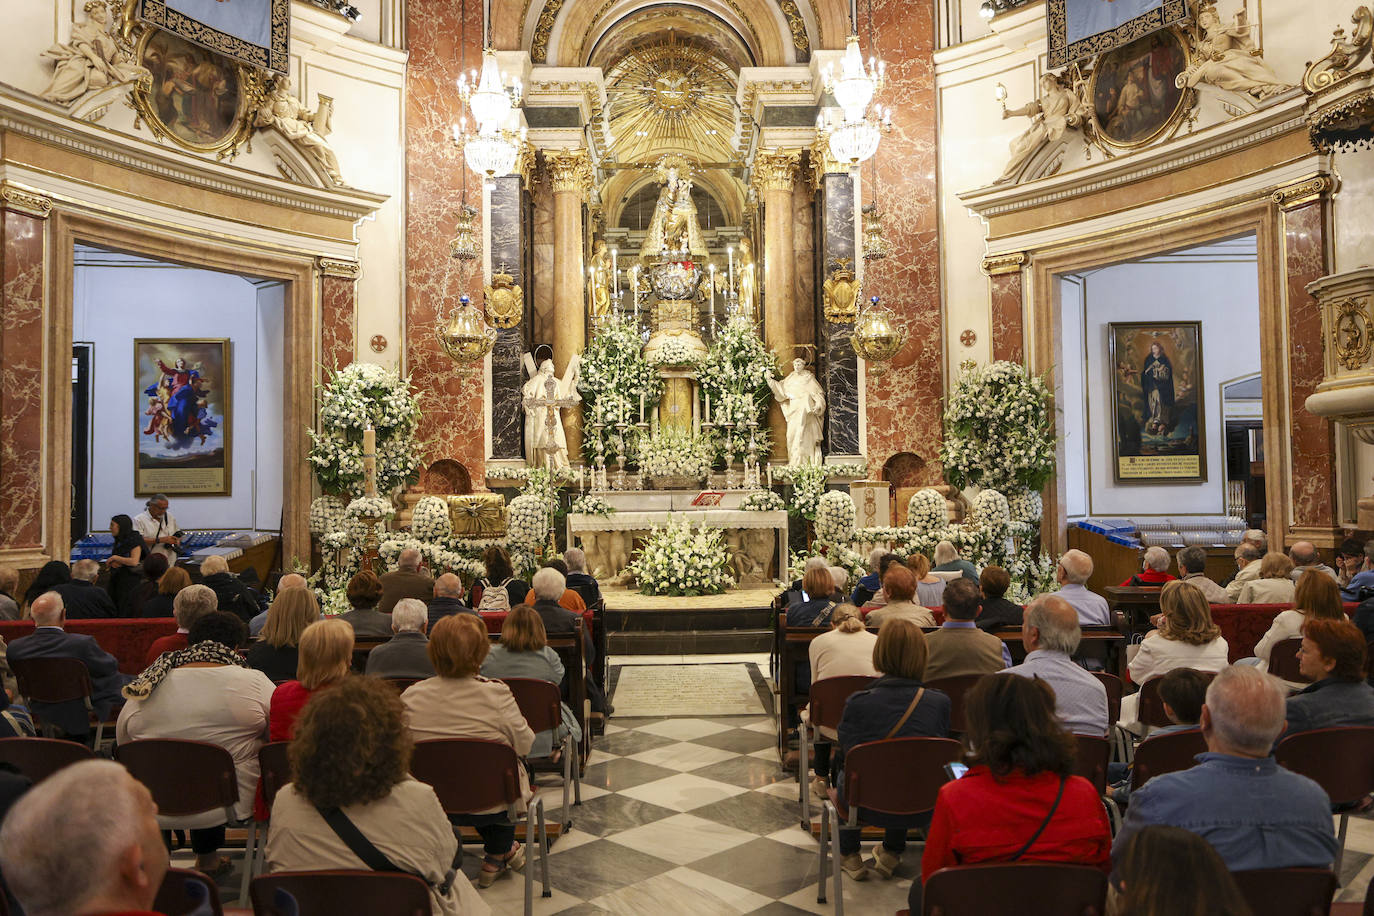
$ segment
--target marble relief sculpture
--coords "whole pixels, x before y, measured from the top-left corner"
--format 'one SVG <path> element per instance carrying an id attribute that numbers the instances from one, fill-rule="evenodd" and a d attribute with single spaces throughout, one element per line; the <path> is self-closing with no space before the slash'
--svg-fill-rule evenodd
<path id="1" fill-rule="evenodd" d="M 151 78 L 150 71 L 135 62 L 129 52 L 120 46 L 109 31 L 110 13 L 105 0 L 91 0 L 85 4 L 86 21 L 73 24 L 70 41 L 56 44 L 43 52 L 42 57 L 54 61 L 56 65 L 50 84 L 40 93 L 42 99 L 74 107 L 91 94 L 112 86 Z"/>
<path id="2" fill-rule="evenodd" d="M 1194 38 L 1194 63 L 1175 78 L 1177 88 L 1190 88 L 1205 83 L 1227 90 L 1248 93 L 1259 100 L 1292 88 L 1282 82 L 1263 60 L 1250 35 L 1253 26 L 1246 24 L 1239 13 L 1231 25 L 1223 24 L 1213 4 L 1209 2 L 1200 7 L 1197 14 L 1198 33 Z"/>
<path id="3" fill-rule="evenodd" d="M 1030 160 L 1047 145 L 1059 142 L 1068 130 L 1080 128 L 1089 121 L 1090 113 L 1080 93 L 1056 75 L 1047 73 L 1040 77 L 1040 94 L 1037 99 L 1017 109 L 1003 109 L 1002 118 L 1031 117 L 1031 125 L 1010 144 L 1011 155 L 1003 172 L 993 183 L 1000 184 L 1016 180 Z"/>
<path id="4" fill-rule="evenodd" d="M 561 410 L 579 403 L 581 399 L 576 387 L 580 359 L 576 354 L 572 358 L 561 380 L 555 374 L 552 360 L 546 359 L 536 367 L 533 355 L 525 353 L 523 363 L 530 378 L 522 388 L 522 403 L 525 410 L 525 455 L 529 466 L 553 469 L 569 467 L 567 440 L 561 417 Z"/>
<path id="5" fill-rule="evenodd" d="M 769 379 L 769 385 L 786 421 L 787 457 L 788 466 L 821 463 L 822 420 L 825 409 L 825 395 L 820 385 L 801 357 L 793 360 L 793 370 L 780 381 Z"/>
<path id="6" fill-rule="evenodd" d="M 290 94 L 291 83 L 288 77 L 277 78 L 272 91 L 257 110 L 253 124 L 259 128 L 275 128 L 289 141 L 319 166 L 335 185 L 344 185 L 336 155 L 325 139 L 331 131 L 332 99 L 320 95 L 320 106 L 312 112 Z"/>

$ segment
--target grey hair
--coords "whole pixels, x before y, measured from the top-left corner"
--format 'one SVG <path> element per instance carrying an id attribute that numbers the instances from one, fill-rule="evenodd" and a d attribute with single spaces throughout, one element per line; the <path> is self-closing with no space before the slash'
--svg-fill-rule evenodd
<path id="1" fill-rule="evenodd" d="M 428 620 L 428 610 L 423 601 L 412 598 L 398 600 L 391 613 L 393 630 L 398 633 L 408 631 L 421 632 Z"/>
<path id="2" fill-rule="evenodd" d="M 959 552 L 951 542 L 947 540 L 941 540 L 935 545 L 933 558 L 936 565 L 942 565 L 959 559 Z"/>
<path id="3" fill-rule="evenodd" d="M 1261 548 L 1251 543 L 1243 543 L 1236 549 L 1236 556 L 1250 562 L 1261 559 L 1263 554 Z"/>
<path id="4" fill-rule="evenodd" d="M 192 624 L 201 617 L 218 609 L 218 598 L 215 592 L 208 586 L 197 584 L 184 587 L 173 599 L 173 612 L 179 627 L 189 630 Z"/>
<path id="5" fill-rule="evenodd" d="M 1207 552 L 1205 548 L 1199 545 L 1192 545 L 1179 551 L 1176 557 L 1180 570 L 1192 573 L 1197 573 L 1205 571 Z"/>
<path id="6" fill-rule="evenodd" d="M 1053 594 L 1040 594 L 1025 609 L 1024 626 L 1039 630 L 1039 644 L 1045 649 L 1070 655 L 1078 648 L 1082 633 L 1076 610 L 1063 599 Z"/>
<path id="7" fill-rule="evenodd" d="M 120 857 L 129 847 L 139 844 L 142 819 L 137 784 L 121 764 L 108 760 L 85 760 L 63 768 L 30 789 L 9 812 L 0 828 L 0 862 L 7 883 L 29 916 L 65 916 L 81 909 L 88 901 L 109 890 Z"/>
<path id="8" fill-rule="evenodd" d="M 1058 562 L 1060 568 L 1064 571 L 1066 580 L 1072 584 L 1085 584 L 1093 573 L 1094 565 L 1091 556 L 1082 550 L 1072 549 L 1063 554 Z"/>
<path id="9" fill-rule="evenodd" d="M 805 561 L 803 572 L 803 579 L 806 572 L 816 568 L 825 569 L 829 569 L 829 562 L 825 557 L 819 556 L 812 556 Z"/>
<path id="10" fill-rule="evenodd" d="M 563 558 L 568 567 L 570 572 L 586 572 L 586 557 L 585 553 L 581 548 L 571 547 L 563 552 Z"/>
<path id="11" fill-rule="evenodd" d="M 537 599 L 557 601 L 562 595 L 566 587 L 566 581 L 563 575 L 556 569 L 552 567 L 543 567 L 536 572 L 532 578 L 531 586 L 535 593 Z"/>
<path id="12" fill-rule="evenodd" d="M 156 504 L 161 503 L 170 504 L 170 500 L 165 494 L 157 493 L 150 497 L 145 503 L 145 507 L 150 507 Z"/>
<path id="13" fill-rule="evenodd" d="M 211 555 L 202 560 L 200 571 L 203 576 L 229 572 L 228 564 L 224 557 L 219 555 Z"/>
<path id="14" fill-rule="evenodd" d="M 406 548 L 401 551 L 397 560 L 397 567 L 402 570 L 415 571 L 419 569 L 421 557 L 420 552 L 414 548 Z"/>
<path id="15" fill-rule="evenodd" d="M 460 598 L 463 592 L 462 583 L 457 575 L 450 573 L 444 573 L 435 580 L 434 597 L 445 597 Z"/>
<path id="16" fill-rule="evenodd" d="M 99 575 L 99 563 L 91 559 L 82 559 L 77 561 L 72 565 L 71 572 L 73 578 L 82 580 L 88 582 L 95 582 Z"/>
<path id="17" fill-rule="evenodd" d="M 1156 545 L 1146 549 L 1143 556 L 1143 565 L 1148 569 L 1160 572 L 1167 572 L 1170 562 L 1170 555 L 1166 549 Z"/>
<path id="18" fill-rule="evenodd" d="M 1267 551 L 1267 538 L 1264 531 L 1259 529 L 1247 529 L 1244 533 L 1242 539 L 1243 541 L 1257 546 L 1261 555 Z"/>
<path id="19" fill-rule="evenodd" d="M 1206 706 L 1209 711 L 1213 733 L 1233 749 L 1257 755 L 1267 755 L 1275 740 L 1284 729 L 1286 712 L 1285 693 L 1275 678 L 1249 665 L 1234 665 L 1223 669 L 1212 681 L 1206 692 Z"/>
<path id="20" fill-rule="evenodd" d="M 887 548 L 881 547 L 875 547 L 870 553 L 868 561 L 868 568 L 875 573 L 879 568 L 882 557 L 888 553 Z"/>
<path id="21" fill-rule="evenodd" d="M 839 566 L 831 566 L 828 568 L 836 589 L 843 589 L 847 586 L 849 578 L 848 571 Z"/>
<path id="22" fill-rule="evenodd" d="M 65 604 L 60 594 L 54 591 L 47 591 L 35 598 L 30 607 L 30 613 L 36 626 L 53 626 L 58 624 L 65 609 Z"/>

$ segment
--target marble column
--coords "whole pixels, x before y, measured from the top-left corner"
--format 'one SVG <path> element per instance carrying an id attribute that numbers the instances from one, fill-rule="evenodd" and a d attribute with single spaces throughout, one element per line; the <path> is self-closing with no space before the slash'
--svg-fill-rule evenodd
<path id="1" fill-rule="evenodd" d="M 848 307 L 837 310 L 834 303 L 827 303 L 825 283 L 833 278 L 832 289 L 856 274 L 859 265 L 855 249 L 855 190 L 852 176 L 824 150 L 812 147 L 812 161 L 817 191 L 817 287 L 813 322 L 820 329 L 818 374 L 826 391 L 825 452 L 827 456 L 855 456 L 860 454 L 858 411 L 858 360 L 851 344 L 854 322 L 853 300 L 837 304 Z"/>
<path id="2" fill-rule="evenodd" d="M 591 185 L 592 173 L 589 156 L 585 148 L 545 151 L 553 198 L 553 346 L 555 370 L 562 377 L 571 358 L 582 353 L 586 342 L 586 320 L 584 304 L 583 230 L 582 207 Z M 577 463 L 581 461 L 582 419 L 580 406 L 562 411 L 570 461 Z"/>
<path id="3" fill-rule="evenodd" d="M 1021 363 L 1025 362 L 1023 318 L 1023 288 L 1022 271 L 1026 258 L 1023 251 L 984 258 L 981 268 L 989 278 L 991 311 L 990 322 L 992 359 Z"/>
<path id="4" fill-rule="evenodd" d="M 798 150 L 759 150 L 754 161 L 752 181 L 764 211 L 763 292 L 764 343 L 775 355 L 784 374 L 790 365 L 795 341 L 793 299 L 795 283 L 793 190 L 798 171 L 799 155 Z M 786 459 L 786 426 L 779 406 L 775 402 L 769 407 L 768 422 L 773 443 L 772 458 L 779 461 Z"/>
<path id="5" fill-rule="evenodd" d="M 491 274 L 504 285 L 508 276 L 513 288 L 520 290 L 522 303 L 518 319 L 504 327 L 496 323 L 497 337 L 491 353 L 491 458 L 496 459 L 524 459 L 522 388 L 524 380 L 522 357 L 529 347 L 528 331 L 533 293 L 530 270 L 530 197 L 526 172 L 497 177 L 489 194 L 488 240 Z M 493 289 L 496 284 L 490 282 L 487 289 Z"/>
<path id="6" fill-rule="evenodd" d="M 319 359 L 324 367 L 334 370 L 342 369 L 354 361 L 356 329 L 355 313 L 356 305 L 356 282 L 360 272 L 360 264 L 355 261 L 320 257 L 317 261 L 320 289 L 320 322 Z"/>
<path id="7" fill-rule="evenodd" d="M 0 189 L 0 269 L 3 273 L 0 288 L 0 551 L 31 551 L 43 548 L 43 497 L 46 487 L 42 450 L 45 421 L 43 400 L 44 296 L 47 218 L 52 202 L 46 198 L 3 183 Z M 63 532 L 53 532 L 54 542 L 65 542 Z"/>

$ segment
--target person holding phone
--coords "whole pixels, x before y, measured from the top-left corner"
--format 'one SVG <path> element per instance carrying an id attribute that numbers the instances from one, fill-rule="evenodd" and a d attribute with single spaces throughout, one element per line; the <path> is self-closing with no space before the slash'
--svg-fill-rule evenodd
<path id="1" fill-rule="evenodd" d="M 133 520 L 133 526 L 144 539 L 150 552 L 163 554 L 173 566 L 178 558 L 183 533 L 169 509 L 168 497 L 159 493 L 149 498 L 145 504 L 145 511 L 137 515 Z"/>

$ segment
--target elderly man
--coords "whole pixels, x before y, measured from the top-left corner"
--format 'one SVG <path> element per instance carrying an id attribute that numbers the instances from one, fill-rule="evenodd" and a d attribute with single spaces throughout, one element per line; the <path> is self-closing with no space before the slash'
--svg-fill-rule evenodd
<path id="1" fill-rule="evenodd" d="M 173 612 L 178 627 L 175 634 L 158 638 L 151 645 L 145 660 L 145 668 L 150 665 L 163 653 L 187 648 L 189 631 L 194 622 L 207 614 L 217 610 L 218 600 L 213 590 L 203 585 L 191 585 L 181 590 L 173 599 Z"/>
<path id="2" fill-rule="evenodd" d="M 1011 665 L 1011 656 L 1003 640 L 979 629 L 974 621 L 981 611 L 982 595 L 978 586 L 961 577 L 947 584 L 943 594 L 945 620 L 940 628 L 927 635 L 928 657 L 924 680 L 929 681 L 941 678 L 985 674 L 999 671 Z"/>
<path id="3" fill-rule="evenodd" d="M 227 562 L 221 555 L 210 555 L 202 561 L 200 569 L 203 584 L 213 589 L 218 597 L 220 610 L 235 614 L 246 623 L 252 620 L 261 610 L 258 595 L 229 570 Z"/>
<path id="4" fill-rule="evenodd" d="M 365 671 L 367 675 L 388 678 L 426 678 L 435 676 L 435 670 L 427 655 L 428 641 L 426 634 L 429 610 L 420 599 L 406 598 L 397 602 L 391 613 L 393 636 L 389 641 L 377 646 L 369 653 Z"/>
<path id="5" fill-rule="evenodd" d="M 1268 551 L 1267 542 L 1267 538 L 1264 531 L 1259 529 L 1247 529 L 1243 534 L 1242 539 L 1242 543 L 1255 547 L 1261 557 Z"/>
<path id="6" fill-rule="evenodd" d="M 1203 546 L 1194 545 L 1185 548 L 1177 553 L 1177 562 L 1184 581 L 1200 589 L 1210 604 L 1221 604 L 1230 603 L 1226 589 L 1206 576 L 1205 571 L 1207 552 Z"/>
<path id="7" fill-rule="evenodd" d="M 881 588 L 881 573 L 886 571 L 886 567 L 882 566 L 884 558 L 889 557 L 901 559 L 894 554 L 890 554 L 885 548 L 879 547 L 873 549 L 870 553 L 868 563 L 868 572 L 860 577 L 850 597 L 850 602 L 857 607 L 863 607 Z"/>
<path id="8" fill-rule="evenodd" d="M 88 619 L 111 618 L 118 616 L 118 611 L 108 592 L 96 585 L 100 566 L 95 560 L 83 559 L 72 564 L 72 578 L 70 582 L 56 586 L 53 590 L 61 595 L 68 619 Z"/>
<path id="9" fill-rule="evenodd" d="M 379 613 L 389 613 L 398 601 L 404 598 L 417 598 L 423 601 L 433 596 L 435 583 L 433 577 L 420 570 L 421 558 L 419 551 L 413 548 L 405 548 L 398 556 L 396 569 L 381 576 L 382 596 L 376 608 Z"/>
<path id="10" fill-rule="evenodd" d="M 900 618 L 910 620 L 918 626 L 929 628 L 937 625 L 931 610 L 914 603 L 917 583 L 913 572 L 905 565 L 893 564 L 888 569 L 883 579 L 883 592 L 887 595 L 888 603 L 870 610 L 866 619 L 869 626 L 879 626 L 887 620 Z"/>
<path id="11" fill-rule="evenodd" d="M 558 601 L 562 607 L 580 616 L 588 607 L 581 594 L 570 587 L 567 583 L 569 570 L 565 561 L 557 556 L 546 561 L 543 565 L 554 569 L 564 577 L 565 583 L 564 591 Z M 533 605 L 537 599 L 534 591 L 531 587 L 527 592 L 523 603 Z"/>
<path id="12" fill-rule="evenodd" d="M 585 552 L 581 548 L 571 547 L 564 552 L 563 559 L 567 566 L 566 586 L 579 594 L 588 608 L 600 602 L 602 598 L 598 582 L 588 572 Z"/>
<path id="13" fill-rule="evenodd" d="M 1077 611 L 1079 622 L 1081 626 L 1106 626 L 1112 623 L 1111 611 L 1105 599 L 1087 589 L 1085 584 L 1092 575 L 1094 567 L 1092 558 L 1083 551 L 1072 548 L 1059 559 L 1056 569 L 1056 579 L 1060 586 L 1057 595 Z"/>
<path id="14" fill-rule="evenodd" d="M 547 636 L 570 635 L 575 631 L 576 623 L 582 616 L 567 609 L 559 603 L 566 588 L 566 581 L 562 573 L 552 566 L 544 566 L 533 575 L 531 584 L 535 599 L 533 607 L 543 620 Z M 592 666 L 594 650 L 588 629 L 584 628 L 584 651 L 589 670 Z"/>
<path id="15" fill-rule="evenodd" d="M 277 583 L 277 594 L 291 588 L 306 588 L 309 584 L 304 576 L 294 573 L 281 575 Z M 267 621 L 268 611 L 264 610 L 252 618 L 249 622 L 249 635 L 255 639 L 259 636 Z"/>
<path id="16" fill-rule="evenodd" d="M 55 592 L 48 592 L 35 599 L 30 609 L 36 626 L 33 634 L 14 640 L 8 647 L 8 661 L 12 663 L 34 658 L 76 658 L 88 668 L 92 689 L 91 701 L 97 715 L 104 721 L 120 698 L 120 691 L 132 678 L 119 672 L 117 659 L 102 649 L 93 636 L 66 633 L 63 628 L 66 622 L 65 611 L 61 596 Z M 84 705 L 80 700 L 56 704 L 33 702 L 31 706 L 36 716 L 72 736 L 83 736 L 89 732 L 89 719 Z"/>
<path id="17" fill-rule="evenodd" d="M 1335 569 L 1321 561 L 1315 545 L 1307 541 L 1298 541 L 1290 546 L 1289 556 L 1295 566 L 1290 575 L 1293 580 L 1297 581 L 1303 573 L 1310 569 L 1325 573 L 1339 584 L 1339 576 Z"/>
<path id="18" fill-rule="evenodd" d="M 978 572 L 971 562 L 961 558 L 957 549 L 949 540 L 942 540 L 934 547 L 933 556 L 935 564 L 932 568 L 932 572 L 960 572 L 963 578 L 970 579 L 975 585 L 978 581 Z"/>
<path id="19" fill-rule="evenodd" d="M 1054 691 L 1056 698 L 1056 713 L 1062 725 L 1074 734 L 1104 736 L 1108 727 L 1108 706 L 1105 688 L 1099 680 L 1072 660 L 1071 656 L 1077 649 L 1082 636 L 1077 611 L 1056 593 L 1037 596 L 1026 608 L 1022 628 L 1022 638 L 1027 654 L 1023 663 L 1006 669 L 1007 674 L 1044 680 Z"/>
<path id="20" fill-rule="evenodd" d="M 148 790 L 120 764 L 106 760 L 88 760 L 65 767 L 35 786 L 11 808 L 0 830 L 0 863 L 8 886 L 29 916 L 88 916 L 149 913 L 170 863 L 156 819 L 157 808 Z"/>
<path id="21" fill-rule="evenodd" d="M 1165 582 L 1173 581 L 1176 577 L 1169 573 L 1170 557 L 1168 551 L 1159 546 L 1151 546 L 1145 550 L 1142 559 L 1142 571 L 1121 582 L 1120 586 L 1143 587 L 1162 586 Z"/>
<path id="22" fill-rule="evenodd" d="M 1329 868 L 1337 851 L 1328 796 L 1316 782 L 1278 766 L 1270 750 L 1285 724 L 1284 690 L 1276 679 L 1249 666 L 1232 666 L 1220 671 L 1208 688 L 1199 723 L 1209 751 L 1197 757 L 1198 763 L 1189 769 L 1156 776 L 1132 794 L 1129 809 L 1112 851 L 1118 858 L 1136 831 L 1153 824 L 1176 826 L 1198 834 L 1214 848 L 1231 871 L 1300 867 Z"/>
<path id="23" fill-rule="evenodd" d="M 181 531 L 174 517 L 170 512 L 168 498 L 162 494 L 155 494 L 145 504 L 145 511 L 137 515 L 133 520 L 133 525 L 147 543 L 150 552 L 164 554 L 170 565 L 175 563 L 181 543 Z"/>
<path id="24" fill-rule="evenodd" d="M 1237 547 L 1234 555 L 1237 568 L 1237 573 L 1225 587 L 1228 603 L 1235 603 L 1240 593 L 1246 584 L 1258 578 L 1261 567 L 1262 553 L 1259 548 L 1249 543 L 1243 543 Z"/>
<path id="25" fill-rule="evenodd" d="M 476 614 L 477 612 L 463 601 L 465 592 L 461 579 L 453 573 L 444 573 L 435 580 L 432 598 L 428 601 L 428 627 L 432 628 L 442 617 L 460 613 Z"/>

